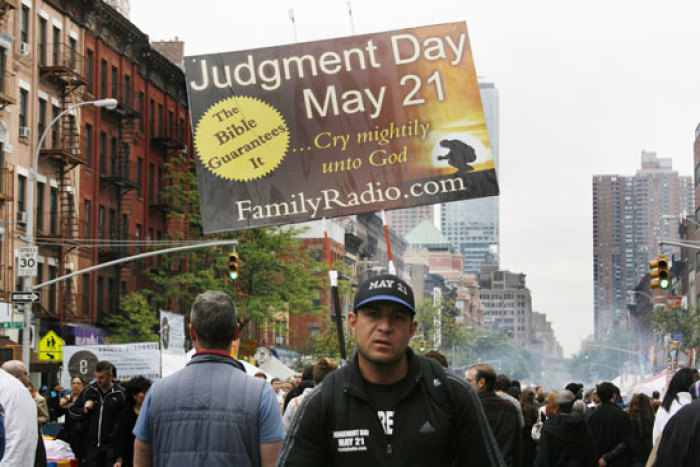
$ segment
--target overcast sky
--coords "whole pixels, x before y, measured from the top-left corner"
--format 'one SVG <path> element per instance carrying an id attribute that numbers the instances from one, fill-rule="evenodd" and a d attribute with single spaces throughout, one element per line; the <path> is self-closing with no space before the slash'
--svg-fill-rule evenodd
<path id="1" fill-rule="evenodd" d="M 564 2 L 555 0 L 467 2 L 436 0 L 422 1 L 352 0 L 352 22 L 346 0 L 264 1 L 245 2 L 226 0 L 131 0 L 131 20 L 154 41 L 179 38 L 185 42 L 186 56 L 292 43 L 296 40 L 288 10 L 293 7 L 298 41 L 320 40 L 353 34 L 363 34 L 447 22 L 466 21 L 478 75 L 495 83 L 500 93 L 501 264 L 504 269 L 527 274 L 527 284 L 532 292 L 534 310 L 546 313 L 567 355 L 578 350 L 581 340 L 593 332 L 592 228 L 592 175 L 597 174 L 632 175 L 639 169 L 642 149 L 673 160 L 673 167 L 683 175 L 692 175 L 694 130 L 700 119 L 700 1 L 612 1 Z"/>

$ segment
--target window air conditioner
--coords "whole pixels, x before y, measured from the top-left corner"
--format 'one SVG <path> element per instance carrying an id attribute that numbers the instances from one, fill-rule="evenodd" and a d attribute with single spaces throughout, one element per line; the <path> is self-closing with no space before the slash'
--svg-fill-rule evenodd
<path id="1" fill-rule="evenodd" d="M 30 45 L 26 42 L 21 42 L 20 48 L 23 55 L 29 55 L 30 51 Z"/>
<path id="2" fill-rule="evenodd" d="M 31 128 L 25 126 L 21 126 L 19 132 L 19 137 L 22 138 L 30 138 L 31 134 Z"/>
<path id="3" fill-rule="evenodd" d="M 27 221 L 27 212 L 25 211 L 18 211 L 17 214 L 17 223 L 19 224 L 26 225 Z"/>

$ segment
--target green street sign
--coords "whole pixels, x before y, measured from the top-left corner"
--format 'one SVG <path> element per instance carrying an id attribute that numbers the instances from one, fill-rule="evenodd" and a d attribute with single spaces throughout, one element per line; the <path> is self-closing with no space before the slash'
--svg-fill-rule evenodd
<path id="1" fill-rule="evenodd" d="M 19 322 L 2 322 L 4 323 L 0 323 L 3 330 L 4 329 L 21 329 L 23 325 L 23 323 Z"/>

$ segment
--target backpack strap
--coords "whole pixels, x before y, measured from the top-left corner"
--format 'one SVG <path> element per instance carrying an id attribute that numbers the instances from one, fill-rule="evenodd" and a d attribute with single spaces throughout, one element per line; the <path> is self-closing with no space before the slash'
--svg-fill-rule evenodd
<path id="1" fill-rule="evenodd" d="M 322 417 L 325 423 L 326 428 L 331 437 L 338 421 L 342 419 L 344 412 L 344 392 L 342 389 L 342 383 L 345 372 L 349 370 L 347 365 L 329 373 L 323 379 L 320 390 L 321 392 L 321 401 Z M 331 438 L 328 443 L 328 459 L 334 459 L 335 451 L 335 446 Z"/>
<path id="2" fill-rule="evenodd" d="M 422 380 L 425 387 L 430 396 L 438 405 L 451 423 L 452 407 L 448 386 L 448 383 L 444 368 L 434 359 L 425 357 L 421 355 L 415 355 L 419 362 L 422 375 Z"/>

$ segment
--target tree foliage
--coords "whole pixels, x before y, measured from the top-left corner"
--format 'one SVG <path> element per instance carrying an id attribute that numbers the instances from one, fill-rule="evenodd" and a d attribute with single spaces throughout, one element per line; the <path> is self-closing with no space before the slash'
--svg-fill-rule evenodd
<path id="1" fill-rule="evenodd" d="M 697 307 L 692 307 L 687 310 L 667 308 L 660 309 L 656 309 L 647 316 L 647 324 L 656 332 L 662 335 L 670 334 L 672 336 L 680 333 L 681 337 L 680 342 L 680 347 L 682 351 L 686 352 L 696 348 L 700 348 L 700 309 Z"/>
<path id="2" fill-rule="evenodd" d="M 611 380 L 620 375 L 625 365 L 634 365 L 645 364 L 641 359 L 643 355 L 635 355 L 635 349 L 638 347 L 640 336 L 626 329 L 616 328 L 607 335 L 583 343 L 582 347 L 578 354 L 574 355 L 568 363 L 568 370 L 574 379 L 593 383 L 605 380 Z"/>
<path id="3" fill-rule="evenodd" d="M 318 335 L 309 337 L 303 347 L 302 352 L 305 356 L 310 357 L 315 361 L 323 357 L 332 357 L 340 360 L 340 349 L 337 329 L 334 320 L 328 318 L 323 324 L 321 331 Z M 349 359 L 355 349 L 355 343 L 354 338 L 344 325 L 344 338 L 346 350 L 346 354 Z"/>
<path id="4" fill-rule="evenodd" d="M 313 298 L 322 287 L 321 274 L 323 267 L 309 257 L 297 236 L 300 230 L 286 227 L 282 228 L 259 228 L 220 234 L 216 238 L 238 239 L 237 251 L 240 255 L 240 277 L 233 282 L 228 278 L 227 267 L 229 248 L 214 248 L 178 253 L 162 258 L 148 273 L 148 278 L 154 286 L 148 293 L 152 303 L 161 307 L 188 310 L 198 294 L 206 290 L 220 290 L 232 295 L 236 303 L 240 319 L 244 324 L 250 320 L 259 320 L 269 318 L 279 311 L 289 309 L 292 313 L 302 311 L 316 313 L 320 311 L 313 305 Z M 162 193 L 169 207 L 169 222 L 180 226 L 167 236 L 171 240 L 207 240 L 203 233 L 194 165 L 181 155 L 172 158 L 166 166 L 167 182 Z"/>
<path id="5" fill-rule="evenodd" d="M 121 299 L 119 313 L 108 315 L 105 319 L 105 323 L 111 334 L 108 340 L 112 343 L 149 342 L 154 342 L 159 341 L 159 336 L 158 332 L 159 320 L 154 309 L 149 304 L 147 298 L 141 293 L 135 292 Z"/>
<path id="6" fill-rule="evenodd" d="M 418 303 L 416 319 L 418 323 L 416 337 L 411 341 L 411 346 L 415 351 L 419 351 L 419 341 L 422 339 L 426 341 L 428 349 L 435 348 L 435 325 L 436 317 L 440 316 L 442 340 L 439 350 L 447 357 L 451 368 L 464 369 L 474 363 L 488 363 L 499 373 L 503 373 L 514 379 L 525 379 L 531 376 L 534 371 L 532 363 L 533 359 L 527 350 L 514 343 L 502 332 L 478 326 L 462 318 L 455 310 L 454 302 L 445 299 L 438 305 L 434 304 L 432 299 L 426 299 Z"/>

